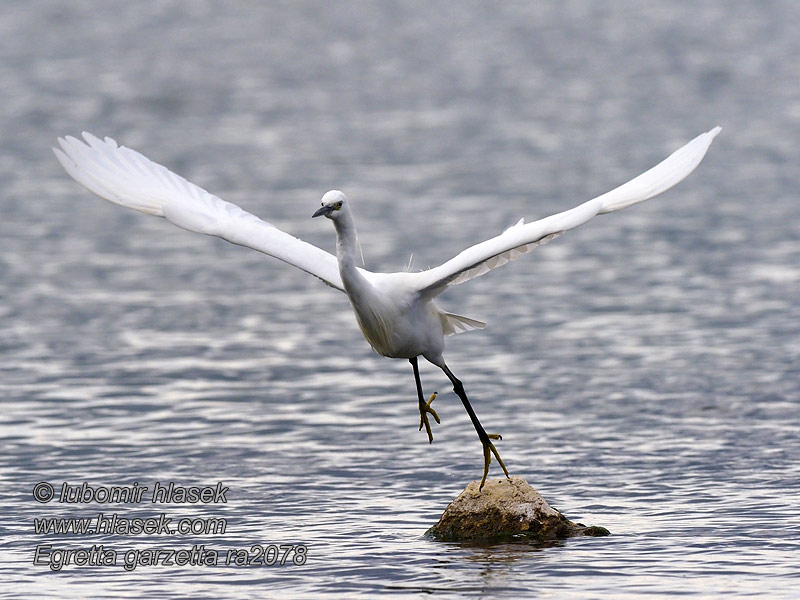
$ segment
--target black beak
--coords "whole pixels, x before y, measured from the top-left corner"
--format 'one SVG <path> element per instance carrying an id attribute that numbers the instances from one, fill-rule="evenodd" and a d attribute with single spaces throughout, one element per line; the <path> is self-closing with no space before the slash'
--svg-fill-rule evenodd
<path id="1" fill-rule="evenodd" d="M 333 210 L 332 206 L 328 205 L 322 207 L 315 212 L 312 216 L 312 218 L 329 215 Z"/>

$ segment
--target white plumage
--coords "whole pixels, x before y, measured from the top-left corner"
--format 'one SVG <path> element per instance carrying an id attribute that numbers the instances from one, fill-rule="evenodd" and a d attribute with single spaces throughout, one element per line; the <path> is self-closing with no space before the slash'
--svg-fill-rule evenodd
<path id="1" fill-rule="evenodd" d="M 440 421 L 430 404 L 435 396 L 424 402 L 416 358 L 422 356 L 445 371 L 470 416 L 483 445 L 485 463 L 481 488 L 488 472 L 491 451 L 508 475 L 506 468 L 471 407 L 460 381 L 452 373 L 443 360 L 444 336 L 483 327 L 485 323 L 440 310 L 433 299 L 449 286 L 464 283 L 520 256 L 600 214 L 620 210 L 664 192 L 688 176 L 701 161 L 720 127 L 696 137 L 656 166 L 615 189 L 574 208 L 531 223 L 520 221 L 500 234 L 466 249 L 440 266 L 419 272 L 375 273 L 356 266 L 356 230 L 346 195 L 336 190 L 324 194 L 321 207 L 314 215 L 332 219 L 337 233 L 337 256 L 281 231 L 269 223 L 221 199 L 108 137 L 102 140 L 88 133 L 82 134 L 88 145 L 73 137 L 59 138 L 60 147 L 53 150 L 68 173 L 88 190 L 112 202 L 148 214 L 164 217 L 183 229 L 215 236 L 270 255 L 309 273 L 348 295 L 364 336 L 377 353 L 390 357 L 409 359 L 414 369 L 420 412 L 420 430 L 424 424 L 431 442 L 432 436 L 427 414 Z"/>

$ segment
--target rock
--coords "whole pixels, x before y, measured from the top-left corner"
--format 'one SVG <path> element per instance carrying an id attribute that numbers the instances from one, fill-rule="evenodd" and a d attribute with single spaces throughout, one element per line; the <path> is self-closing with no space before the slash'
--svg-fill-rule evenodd
<path id="1" fill-rule="evenodd" d="M 477 541 L 484 542 L 518 540 L 545 542 L 569 537 L 585 535 L 597 536 L 610 535 L 607 529 L 600 527 L 587 527 L 579 523 L 574 523 L 549 505 L 539 493 L 521 476 L 514 476 L 509 479 L 487 481 L 482 491 L 479 491 L 479 481 L 472 481 L 454 501 L 448 505 L 438 523 L 429 530 L 426 534 L 443 541 Z"/>

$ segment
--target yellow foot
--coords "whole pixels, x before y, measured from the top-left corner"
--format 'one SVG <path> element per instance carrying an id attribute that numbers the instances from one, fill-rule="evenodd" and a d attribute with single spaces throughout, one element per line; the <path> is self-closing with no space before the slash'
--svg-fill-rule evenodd
<path id="1" fill-rule="evenodd" d="M 492 442 L 487 439 L 483 444 L 484 462 L 484 470 L 482 479 L 479 488 L 480 492 L 486 481 L 491 458 L 491 454 L 493 454 L 502 468 L 507 478 L 510 478 L 509 473 L 504 463 Z M 487 437 L 491 439 L 501 440 L 503 438 L 498 434 L 487 434 Z"/>
<path id="2" fill-rule="evenodd" d="M 433 392 L 426 404 L 420 404 L 420 423 L 419 430 L 421 431 L 424 425 L 429 439 L 429 443 L 432 443 L 433 437 L 427 414 L 430 413 L 438 424 L 441 422 L 435 410 L 430 405 L 437 396 L 437 392 Z"/>

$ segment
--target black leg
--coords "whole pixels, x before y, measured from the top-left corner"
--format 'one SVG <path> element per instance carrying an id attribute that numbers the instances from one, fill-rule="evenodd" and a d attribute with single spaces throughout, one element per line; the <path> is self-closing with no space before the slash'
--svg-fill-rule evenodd
<path id="1" fill-rule="evenodd" d="M 501 439 L 500 436 L 490 435 L 486 433 L 470 404 L 462 383 L 445 364 L 442 369 L 453 384 L 454 391 L 460 398 L 475 428 L 483 447 L 485 463 L 483 476 L 480 485 L 479 489 L 482 489 L 487 477 L 490 460 L 490 452 L 494 455 L 502 468 L 507 478 L 509 477 L 508 471 L 490 438 Z"/>
<path id="2" fill-rule="evenodd" d="M 417 356 L 408 360 L 413 368 L 415 380 L 419 403 L 420 417 L 420 422 L 419 431 L 424 425 L 429 439 L 429 443 L 432 443 L 433 437 L 430 424 L 427 415 L 429 413 L 433 416 L 437 423 L 441 422 L 435 410 L 431 408 L 431 404 L 438 394 L 434 392 L 426 403 L 424 399 L 419 373 Z"/>

